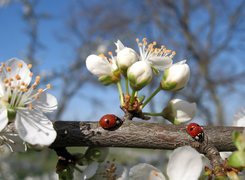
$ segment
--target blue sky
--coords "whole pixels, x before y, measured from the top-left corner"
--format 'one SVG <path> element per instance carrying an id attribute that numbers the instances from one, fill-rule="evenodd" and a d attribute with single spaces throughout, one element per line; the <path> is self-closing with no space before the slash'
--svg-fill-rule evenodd
<path id="1" fill-rule="evenodd" d="M 71 50 L 65 45 L 57 41 L 55 35 L 58 33 L 63 31 L 65 16 L 69 10 L 70 1 L 60 0 L 41 0 L 38 4 L 37 12 L 46 12 L 51 15 L 51 18 L 47 20 L 41 20 L 39 28 L 39 40 L 44 46 L 44 48 L 39 50 L 37 54 L 41 70 L 48 70 L 61 67 L 67 65 L 66 59 L 71 59 L 73 55 Z M 15 1 L 7 6 L 0 8 L 0 25 L 1 29 L 0 38 L 0 60 L 5 61 L 10 58 L 15 57 L 23 59 L 25 58 L 26 50 L 29 40 L 29 39 L 26 33 L 28 27 L 22 19 L 23 6 Z M 89 103 L 89 99 L 80 99 L 79 96 L 71 101 L 72 106 L 69 106 L 68 110 L 63 119 L 81 119 L 79 117 L 84 117 L 85 119 L 96 113 L 95 117 L 98 118 L 105 112 L 111 113 L 122 114 L 120 108 L 115 108 L 115 104 L 119 104 L 117 93 L 110 97 L 110 95 L 116 92 L 116 88 L 106 87 L 99 89 L 98 87 L 94 96 L 100 98 L 103 105 L 99 110 L 93 111 L 93 106 Z M 244 102 L 236 103 L 230 102 L 230 98 L 226 101 L 224 97 L 224 102 L 228 104 L 227 108 L 230 112 L 230 119 L 233 115 L 240 107 L 244 106 Z M 78 93 L 83 95 L 91 91 L 94 87 L 90 85 L 87 85 Z M 236 94 L 234 94 L 234 99 L 237 99 Z M 240 69 L 244 69 L 244 66 L 240 66 Z M 57 92 L 53 91 L 51 92 L 55 93 Z"/>

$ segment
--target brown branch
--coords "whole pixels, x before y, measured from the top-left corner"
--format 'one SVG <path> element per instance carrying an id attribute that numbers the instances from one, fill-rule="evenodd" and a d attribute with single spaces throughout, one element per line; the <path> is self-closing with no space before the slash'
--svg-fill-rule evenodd
<path id="1" fill-rule="evenodd" d="M 76 146 L 90 146 L 113 147 L 124 147 L 139 148 L 162 149 L 167 149 L 171 150 L 184 145 L 190 145 L 193 143 L 193 139 L 187 134 L 185 129 L 185 125 L 164 125 L 153 123 L 148 123 L 134 122 L 126 120 L 122 126 L 118 129 L 114 131 L 108 131 L 103 129 L 99 127 L 98 122 L 89 122 L 67 121 L 58 121 L 54 122 L 54 126 L 57 132 L 57 137 L 55 141 L 51 146 L 51 148 L 67 147 Z M 242 132 L 243 128 L 241 127 L 204 126 L 205 133 L 209 140 L 209 144 L 214 144 L 216 148 L 220 151 L 233 151 L 236 149 L 233 144 L 231 136 L 233 131 L 237 131 Z"/>

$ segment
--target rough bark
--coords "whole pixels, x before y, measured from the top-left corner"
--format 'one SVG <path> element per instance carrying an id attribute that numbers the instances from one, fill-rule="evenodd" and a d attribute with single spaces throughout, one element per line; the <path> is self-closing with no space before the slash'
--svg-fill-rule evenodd
<path id="1" fill-rule="evenodd" d="M 55 141 L 51 146 L 51 148 L 67 147 L 78 146 L 89 146 L 112 147 L 123 147 L 138 148 L 161 149 L 167 149 L 171 150 L 184 145 L 190 145 L 194 141 L 187 133 L 185 129 L 185 125 L 164 125 L 153 123 L 146 123 L 129 121 L 125 121 L 123 125 L 118 129 L 114 131 L 109 131 L 105 130 L 98 125 L 98 122 L 89 122 L 67 121 L 57 121 L 53 123 L 57 133 L 57 137 Z M 204 126 L 204 131 L 209 143 L 214 145 L 219 151 L 232 151 L 236 149 L 232 141 L 232 132 L 237 131 L 242 132 L 243 128 L 241 127 L 208 126 Z"/>

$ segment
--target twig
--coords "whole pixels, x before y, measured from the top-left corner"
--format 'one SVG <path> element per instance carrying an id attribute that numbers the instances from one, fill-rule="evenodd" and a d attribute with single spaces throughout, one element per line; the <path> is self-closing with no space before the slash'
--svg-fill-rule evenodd
<path id="1" fill-rule="evenodd" d="M 192 138 L 187 134 L 185 125 L 164 125 L 156 123 L 149 123 L 137 122 L 126 120 L 122 126 L 118 129 L 114 131 L 108 131 L 103 129 L 99 127 L 98 122 L 89 122 L 67 121 L 58 121 L 54 122 L 54 126 L 57 132 L 57 137 L 55 141 L 51 146 L 51 148 L 78 146 L 122 147 L 140 148 L 161 149 L 167 149 L 172 150 L 178 147 L 186 145 L 191 145 L 193 142 Z M 240 127 L 234 127 L 212 126 L 204 126 L 205 133 L 209 138 L 209 143 L 214 145 L 215 148 L 219 151 L 233 151 L 236 149 L 232 141 L 232 132 L 237 131 L 242 132 L 244 128 Z"/>

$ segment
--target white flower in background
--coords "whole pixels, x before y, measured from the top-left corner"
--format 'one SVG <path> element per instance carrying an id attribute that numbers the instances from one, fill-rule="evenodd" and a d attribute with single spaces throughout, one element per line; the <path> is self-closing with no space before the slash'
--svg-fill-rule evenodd
<path id="1" fill-rule="evenodd" d="M 196 103 L 192 103 L 179 99 L 173 99 L 167 103 L 169 104 L 164 108 L 162 112 L 162 116 L 166 119 L 170 121 L 174 124 L 178 124 L 183 123 L 189 121 L 195 116 L 196 110 Z"/>
<path id="2" fill-rule="evenodd" d="M 1 65 L 0 72 L 0 131 L 2 131 L 6 124 L 13 122 L 20 138 L 24 141 L 30 144 L 35 145 L 48 146 L 55 140 L 56 136 L 56 131 L 54 130 L 52 122 L 43 114 L 45 113 L 52 112 L 57 109 L 57 101 L 55 97 L 50 94 L 47 94 L 44 92 L 52 86 L 48 85 L 45 89 L 36 89 L 40 82 L 40 76 L 37 76 L 34 83 L 30 85 L 33 74 L 30 71 L 31 65 L 26 65 L 24 61 L 14 58 Z"/>
<path id="3" fill-rule="evenodd" d="M 149 164 L 144 163 L 140 163 L 132 167 L 129 172 L 129 178 L 127 179 L 134 180 L 164 180 L 166 179 L 162 172 L 153 166 Z"/>
<path id="4" fill-rule="evenodd" d="M 233 124 L 233 126 L 244 127 L 245 127 L 245 109 L 243 109 L 240 111 L 236 114 L 235 113 Z"/>
<path id="5" fill-rule="evenodd" d="M 202 156 L 193 148 L 189 146 L 185 146 L 175 149 L 174 151 L 171 155 L 167 166 L 167 173 L 170 180 L 197 180 L 201 173 L 203 168 Z"/>
<path id="6" fill-rule="evenodd" d="M 164 72 L 163 77 L 161 81 L 161 88 L 165 90 L 172 91 L 177 91 L 183 89 L 186 85 L 189 80 L 190 74 L 190 69 L 188 65 L 186 64 L 186 60 L 184 60 L 174 64 Z"/>
<path id="7" fill-rule="evenodd" d="M 86 60 L 86 66 L 89 71 L 96 76 L 97 76 L 100 82 L 105 85 L 108 85 L 112 83 L 117 83 L 120 79 L 120 71 L 118 67 L 117 66 L 115 58 L 113 57 L 111 52 L 108 53 L 112 56 L 111 57 L 110 59 L 107 58 L 102 54 L 98 56 L 93 54 L 88 56 Z"/>
<path id="8" fill-rule="evenodd" d="M 168 68 L 172 65 L 172 59 L 175 54 L 175 52 L 170 51 L 172 50 L 168 50 L 163 46 L 159 47 L 161 48 L 156 48 L 156 42 L 155 42 L 148 44 L 146 38 L 144 38 L 141 43 L 137 38 L 136 41 L 137 41 L 140 53 L 140 57 L 139 60 L 141 61 L 138 61 L 133 64 L 128 68 L 127 75 L 130 82 L 131 87 L 135 90 L 140 90 L 150 82 L 153 76 L 153 72 L 158 73 L 160 69 L 162 71 Z"/>
<path id="9" fill-rule="evenodd" d="M 119 68 L 122 72 L 122 73 L 126 75 L 127 74 L 127 70 L 129 66 L 130 66 L 138 60 L 138 56 L 136 52 L 131 48 L 125 47 L 119 39 L 115 44 L 117 47 L 116 51 L 117 53 L 117 58 L 116 56 L 117 62 L 117 64 Z"/>
<path id="10" fill-rule="evenodd" d="M 163 180 L 167 179 L 172 180 L 197 180 L 199 177 L 202 171 L 203 167 L 202 157 L 196 150 L 189 146 L 184 146 L 178 148 L 174 150 L 170 157 L 169 161 L 167 165 L 167 174 L 168 178 L 166 178 L 160 170 L 153 166 L 149 164 L 143 163 L 138 164 L 132 167 L 129 171 L 129 173 L 125 170 L 122 175 L 117 179 L 120 180 Z"/>

